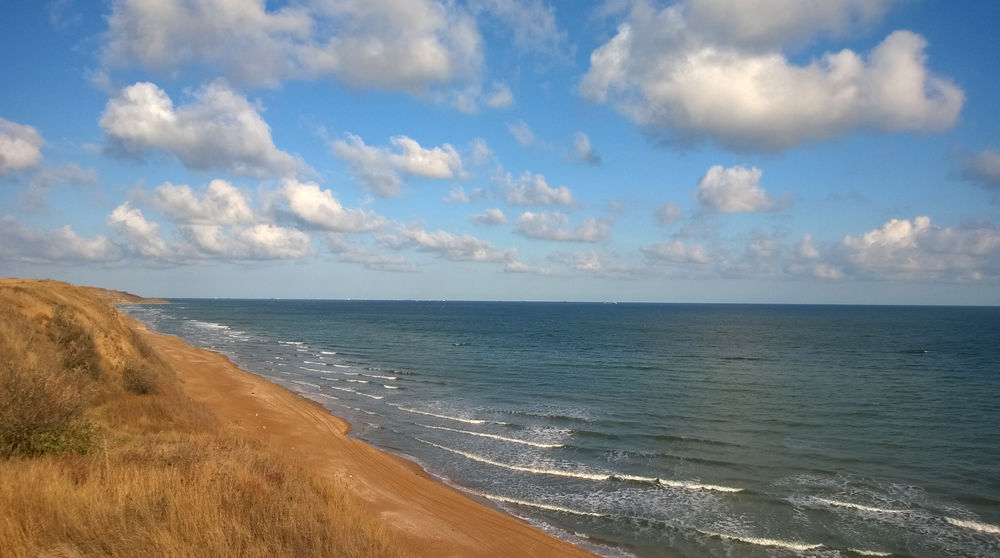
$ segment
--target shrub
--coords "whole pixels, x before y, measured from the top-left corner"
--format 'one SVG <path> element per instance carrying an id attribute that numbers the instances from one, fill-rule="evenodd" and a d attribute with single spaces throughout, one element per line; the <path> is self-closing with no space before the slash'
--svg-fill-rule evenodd
<path id="1" fill-rule="evenodd" d="M 71 310 L 64 306 L 57 306 L 47 325 L 47 333 L 62 356 L 62 363 L 67 371 L 83 373 L 94 379 L 98 379 L 101 374 L 97 352 L 92 337 L 74 318 Z"/>
<path id="2" fill-rule="evenodd" d="M 82 453 L 89 449 L 95 430 L 81 418 L 84 407 L 84 399 L 79 389 L 59 378 L 63 375 L 46 370 L 12 364 L 8 362 L 0 368 L 0 456 L 54 454 L 69 452 Z"/>
<path id="3" fill-rule="evenodd" d="M 157 389 L 156 384 L 151 375 L 146 368 L 133 365 L 128 365 L 124 370 L 122 376 L 123 385 L 126 390 L 132 393 L 140 395 L 146 395 L 156 393 Z"/>

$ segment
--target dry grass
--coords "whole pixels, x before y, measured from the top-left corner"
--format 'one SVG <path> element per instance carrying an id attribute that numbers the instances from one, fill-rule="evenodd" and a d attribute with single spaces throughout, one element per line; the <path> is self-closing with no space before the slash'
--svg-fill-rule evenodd
<path id="1" fill-rule="evenodd" d="M 216 556 L 223 557 L 322 556 L 367 557 L 400 555 L 399 547 L 373 516 L 368 515 L 328 480 L 315 478 L 292 459 L 243 440 L 223 427 L 209 410 L 186 397 L 172 372 L 97 292 L 60 283 L 0 280 L 0 480 L 0 535 L 4 556 Z"/>

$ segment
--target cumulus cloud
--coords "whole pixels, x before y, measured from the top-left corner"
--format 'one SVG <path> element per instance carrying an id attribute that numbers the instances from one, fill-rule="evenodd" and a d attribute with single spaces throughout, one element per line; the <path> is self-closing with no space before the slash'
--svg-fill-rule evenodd
<path id="1" fill-rule="evenodd" d="M 167 73 L 192 64 L 244 84 L 273 86 L 286 79 L 311 79 L 332 76 L 351 86 L 423 94 L 431 85 L 473 80 L 482 65 L 481 40 L 473 18 L 459 6 L 427 0 L 390 0 L 375 2 L 360 0 L 304 2 L 269 10 L 263 0 L 240 1 L 214 0 L 191 2 L 180 0 L 116 0 L 112 5 L 104 54 L 106 64 L 141 67 Z"/>
<path id="2" fill-rule="evenodd" d="M 964 162 L 963 175 L 967 179 L 975 181 L 989 187 L 1000 187 L 1000 151 L 990 148 L 975 154 Z"/>
<path id="3" fill-rule="evenodd" d="M 448 203 L 470 203 L 470 202 L 482 199 L 486 195 L 486 191 L 481 188 L 475 188 L 470 192 L 466 192 L 463 186 L 459 185 L 455 185 L 450 189 L 448 193 L 442 200 Z"/>
<path id="4" fill-rule="evenodd" d="M 588 135 L 583 132 L 577 132 L 574 136 L 572 156 L 574 160 L 593 165 L 599 165 L 601 162 L 601 156 L 592 146 Z"/>
<path id="5" fill-rule="evenodd" d="M 699 181 L 694 194 L 695 199 L 704 207 L 712 211 L 723 213 L 756 212 L 779 209 L 783 204 L 769 196 L 758 184 L 763 171 L 755 167 L 748 168 L 740 166 L 725 168 L 719 165 L 711 167 Z"/>
<path id="6" fill-rule="evenodd" d="M 848 49 L 830 52 L 801 66 L 790 61 L 781 47 L 805 35 L 847 27 L 850 21 L 876 17 L 881 7 L 865 8 L 860 2 L 796 3 L 774 0 L 765 2 L 682 2 L 658 11 L 644 1 L 637 2 L 615 36 L 592 53 L 590 67 L 580 84 L 580 93 L 592 101 L 611 104 L 637 124 L 685 141 L 709 138 L 721 146 L 742 151 L 780 151 L 805 142 L 834 137 L 860 128 L 886 132 L 932 132 L 950 128 L 957 120 L 965 94 L 949 80 L 930 73 L 926 65 L 926 39 L 909 31 L 893 32 L 865 56 Z M 731 17 L 729 10 L 748 13 L 742 18 Z"/>
<path id="7" fill-rule="evenodd" d="M 280 259 L 297 259 L 312 253 L 312 247 L 308 234 L 293 228 L 283 227 L 267 223 L 259 223 L 251 226 L 227 227 L 219 225 L 205 225 L 193 224 L 181 225 L 179 229 L 187 244 L 177 248 L 175 258 L 178 263 L 186 263 L 203 260 L 226 260 L 240 262 Z"/>
<path id="8" fill-rule="evenodd" d="M 251 223 L 254 219 L 254 214 L 245 195 L 231 183 L 221 179 L 214 179 L 210 183 L 200 197 L 188 185 L 176 185 L 165 183 L 155 188 L 151 201 L 153 206 L 167 215 L 173 220 L 181 223 L 230 225 Z"/>
<path id="9" fill-rule="evenodd" d="M 19 124 L 0 118 L 0 177 L 15 172 L 27 170 L 39 164 L 42 159 L 41 150 L 44 140 L 34 127 Z"/>
<path id="10" fill-rule="evenodd" d="M 81 237 L 68 225 L 51 231 L 46 231 L 29 228 L 11 216 L 0 217 L 0 238 L 4 238 L 0 245 L 0 259 L 40 263 L 61 263 L 108 262 L 120 259 L 121 251 L 116 245 L 102 234 L 90 239 Z"/>
<path id="11" fill-rule="evenodd" d="M 147 220 L 140 209 L 133 207 L 127 202 L 115 208 L 107 219 L 107 224 L 122 237 L 130 253 L 145 258 L 165 260 L 171 257 L 175 253 L 161 237 L 159 231 L 159 224 Z"/>
<path id="12" fill-rule="evenodd" d="M 349 162 L 353 171 L 366 189 L 381 197 L 390 197 L 398 195 L 402 182 L 400 174 L 439 179 L 454 178 L 462 173 L 462 161 L 460 155 L 451 145 L 446 143 L 441 146 L 428 149 L 421 147 L 418 142 L 406 136 L 393 136 L 390 141 L 396 152 L 389 148 L 369 146 L 359 137 L 349 133 L 347 139 L 334 141 L 331 148 L 336 156 Z"/>
<path id="13" fill-rule="evenodd" d="M 276 148 L 271 137 L 270 128 L 260 115 L 257 107 L 221 81 L 215 81 L 195 92 L 190 104 L 175 108 L 169 96 L 153 83 L 142 82 L 126 87 L 109 101 L 99 122 L 114 150 L 119 150 L 129 154 L 140 155 L 152 150 L 161 150 L 177 157 L 186 167 L 196 170 L 222 169 L 233 173 L 260 177 L 293 175 L 304 167 L 303 163 L 291 155 Z"/>
<path id="14" fill-rule="evenodd" d="M 472 215 L 470 218 L 473 223 L 481 225 L 498 225 L 507 223 L 507 219 L 503 212 L 498 208 L 491 208 L 493 209 L 488 209 L 481 213 Z"/>
<path id="15" fill-rule="evenodd" d="M 518 120 L 507 124 L 507 128 L 516 141 L 523 146 L 530 146 L 534 144 L 536 140 L 536 137 L 528 124 L 522 120 Z"/>
<path id="16" fill-rule="evenodd" d="M 373 212 L 357 208 L 351 209 L 344 208 L 328 189 L 321 190 L 316 183 L 303 183 L 293 179 L 285 179 L 281 192 L 287 201 L 293 214 L 304 222 L 323 230 L 339 232 L 357 232 L 377 230 L 385 226 L 386 220 Z"/>
<path id="17" fill-rule="evenodd" d="M 580 251 L 570 253 L 558 252 L 549 256 L 549 260 L 569 266 L 572 270 L 582 273 L 608 277 L 627 277 L 632 275 L 634 271 L 621 264 L 611 257 L 594 250 Z"/>
<path id="18" fill-rule="evenodd" d="M 549 186 L 543 175 L 526 172 L 520 178 L 514 179 L 510 173 L 498 173 L 494 178 L 494 183 L 506 202 L 513 205 L 526 206 L 541 206 L 560 205 L 567 206 L 573 203 L 572 193 L 568 187 L 562 186 L 554 188 Z"/>
<path id="19" fill-rule="evenodd" d="M 257 260 L 266 259 L 296 259 L 309 254 L 312 250 L 309 237 L 303 232 L 295 229 L 269 224 L 258 224 L 250 227 L 237 230 L 233 235 L 239 249 L 228 255 L 232 258 Z"/>
<path id="20" fill-rule="evenodd" d="M 402 256 L 378 253 L 359 245 L 349 243 L 341 234 L 331 233 L 326 236 L 329 250 L 338 256 L 339 261 L 349 263 L 360 264 L 366 268 L 379 271 L 412 271 L 416 269 Z"/>
<path id="21" fill-rule="evenodd" d="M 499 250 L 491 243 L 468 234 L 460 235 L 441 230 L 431 232 L 419 227 L 411 227 L 402 231 L 403 239 L 416 246 L 418 251 L 432 252 L 453 261 L 467 261 L 497 263 L 508 263 L 516 260 L 516 249 Z"/>
<path id="22" fill-rule="evenodd" d="M 663 226 L 668 226 L 672 225 L 682 218 L 683 212 L 681 208 L 674 202 L 669 202 L 657 208 L 655 215 L 658 223 Z"/>
<path id="23" fill-rule="evenodd" d="M 610 232 L 612 221 L 608 219 L 598 218 L 588 218 L 576 228 L 572 228 L 569 223 L 569 218 L 566 214 L 559 212 L 548 212 L 534 213 L 530 211 L 526 211 L 518 218 L 516 231 L 530 238 L 560 241 L 597 242 L 606 238 Z"/>
<path id="24" fill-rule="evenodd" d="M 891 278 L 957 280 L 980 280 L 988 277 L 994 279 L 1000 274 L 1000 229 L 994 226 L 974 225 L 962 228 L 935 227 L 927 216 L 920 216 L 913 219 L 892 219 L 879 228 L 856 236 L 848 235 L 843 238 L 840 247 L 848 262 L 859 273 Z"/>
<path id="25" fill-rule="evenodd" d="M 641 248 L 645 256 L 653 260 L 671 263 L 689 263 L 704 264 L 710 262 L 710 257 L 704 247 L 700 244 L 688 245 L 679 240 L 675 240 L 670 242 L 662 242 Z"/>

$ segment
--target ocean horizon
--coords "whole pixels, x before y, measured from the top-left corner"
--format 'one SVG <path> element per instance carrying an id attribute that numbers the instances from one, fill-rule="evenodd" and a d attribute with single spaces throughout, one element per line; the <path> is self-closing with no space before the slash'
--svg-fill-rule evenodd
<path id="1" fill-rule="evenodd" d="M 124 310 L 158 332 L 179 336 L 194 345 L 223 353 L 238 365 L 316 401 L 351 423 L 353 437 L 416 461 L 432 475 L 550 533 L 605 556 L 675 557 L 694 556 L 816 556 L 983 557 L 1000 555 L 1000 362 L 1000 307 L 659 303 L 172 299 L 170 305 L 127 305 Z"/>

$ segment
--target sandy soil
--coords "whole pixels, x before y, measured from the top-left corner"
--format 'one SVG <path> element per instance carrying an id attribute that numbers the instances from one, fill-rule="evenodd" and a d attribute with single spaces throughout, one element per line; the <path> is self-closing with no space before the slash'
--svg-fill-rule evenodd
<path id="1" fill-rule="evenodd" d="M 414 463 L 378 450 L 347 436 L 349 425 L 318 404 L 237 367 L 221 355 L 193 347 L 178 338 L 151 333 L 138 321 L 135 326 L 163 359 L 174 369 L 189 396 L 207 405 L 227 424 L 249 438 L 259 440 L 281 450 L 299 453 L 304 463 L 319 473 L 335 479 L 360 502 L 380 517 L 399 538 L 401 545 L 413 556 L 440 557 L 572 557 L 593 555 L 493 509 L 430 477 Z"/>

